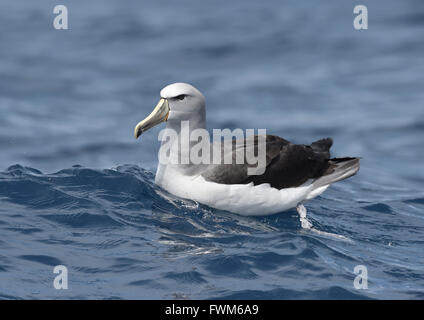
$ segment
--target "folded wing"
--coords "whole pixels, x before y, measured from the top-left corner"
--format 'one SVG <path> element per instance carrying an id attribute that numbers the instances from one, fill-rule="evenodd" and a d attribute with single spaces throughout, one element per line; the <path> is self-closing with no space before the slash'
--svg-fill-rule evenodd
<path id="1" fill-rule="evenodd" d="M 256 136 L 252 139 L 232 140 L 232 148 L 221 147 L 221 163 L 224 163 L 224 157 L 231 153 L 232 164 L 222 164 L 210 165 L 201 174 L 206 180 L 223 184 L 247 184 L 252 182 L 255 185 L 266 183 L 270 184 L 274 188 L 280 189 L 300 186 L 310 179 L 317 180 L 327 175 L 332 175 L 331 178 L 321 180 L 321 182 L 327 182 L 331 183 L 333 178 L 338 180 L 345 179 L 344 175 L 335 173 L 336 171 L 345 170 L 349 171 L 350 176 L 355 173 L 359 168 L 359 160 L 355 161 L 350 161 L 357 158 L 330 159 L 330 150 L 332 143 L 332 139 L 328 138 L 319 140 L 309 145 L 299 145 L 293 144 L 286 140 L 276 136 L 267 135 L 265 140 L 266 142 L 266 153 L 265 172 L 261 175 L 248 175 L 247 169 L 257 165 L 249 165 L 246 160 L 241 164 L 237 164 L 235 160 L 238 154 L 253 150 L 257 152 L 258 142 L 260 139 Z M 348 170 L 351 166 L 357 166 L 357 169 Z M 351 162 L 343 164 L 344 159 Z"/>

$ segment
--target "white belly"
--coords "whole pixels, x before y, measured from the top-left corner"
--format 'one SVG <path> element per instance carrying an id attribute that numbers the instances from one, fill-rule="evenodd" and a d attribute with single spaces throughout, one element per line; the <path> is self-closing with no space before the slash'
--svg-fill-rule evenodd
<path id="1" fill-rule="evenodd" d="M 156 174 L 156 183 L 164 189 L 173 194 L 182 198 L 191 199 L 214 208 L 231 212 L 246 216 L 260 216 L 273 214 L 293 208 L 299 203 L 317 196 L 323 192 L 329 186 L 325 186 L 314 190 L 311 185 L 281 189 L 272 188 L 269 184 L 263 184 L 254 186 L 253 183 L 247 184 L 235 184 L 229 185 L 216 183 L 207 181 L 201 176 L 185 176 L 167 167 L 166 167 Z"/>

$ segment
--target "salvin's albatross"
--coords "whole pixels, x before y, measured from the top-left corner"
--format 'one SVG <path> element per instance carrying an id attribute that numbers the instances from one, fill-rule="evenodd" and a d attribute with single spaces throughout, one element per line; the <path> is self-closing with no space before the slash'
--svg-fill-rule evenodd
<path id="1" fill-rule="evenodd" d="M 355 174 L 359 169 L 359 158 L 350 157 L 342 158 L 331 158 L 329 150 L 332 144 L 332 138 L 321 139 L 309 145 L 297 145 L 277 136 L 267 135 L 264 138 L 266 150 L 266 162 L 262 175 L 248 175 L 249 164 L 238 163 L 200 164 L 171 162 L 158 164 L 155 180 L 156 184 L 174 195 L 184 198 L 191 199 L 215 208 L 229 211 L 242 215 L 268 215 L 296 207 L 301 217 L 306 213 L 302 203 L 319 195 L 327 189 L 330 184 L 347 178 Z M 163 88 L 160 93 L 161 99 L 152 113 L 135 127 L 135 137 L 137 138 L 148 129 L 162 122 L 167 121 L 166 129 L 172 130 L 179 136 L 171 143 L 179 143 L 183 137 L 182 123 L 189 124 L 188 129 L 190 133 L 197 129 L 206 129 L 205 99 L 200 91 L 187 83 L 174 83 Z M 246 138 L 239 147 L 225 150 L 220 146 L 222 159 L 227 152 L 231 152 L 234 159 L 236 153 L 248 148 L 257 147 L 258 135 L 252 139 Z M 185 147 L 169 148 L 179 160 L 189 153 L 194 144 L 192 140 Z M 162 146 L 171 142 L 162 140 Z M 215 147 L 211 143 L 211 153 Z M 237 141 L 233 140 L 235 146 Z"/>

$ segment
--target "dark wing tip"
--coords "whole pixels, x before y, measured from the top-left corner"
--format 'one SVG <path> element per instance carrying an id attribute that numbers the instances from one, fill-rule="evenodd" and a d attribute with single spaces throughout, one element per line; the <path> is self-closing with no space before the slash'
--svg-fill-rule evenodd
<path id="1" fill-rule="evenodd" d="M 333 143 L 333 139 L 331 138 L 323 138 L 325 139 L 321 139 L 312 143 L 311 146 L 314 150 L 324 152 L 329 152 L 330 149 Z"/>

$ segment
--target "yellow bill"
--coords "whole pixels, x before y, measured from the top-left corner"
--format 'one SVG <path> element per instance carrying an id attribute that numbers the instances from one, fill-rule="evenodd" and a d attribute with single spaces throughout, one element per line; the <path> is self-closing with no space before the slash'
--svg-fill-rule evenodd
<path id="1" fill-rule="evenodd" d="M 137 124 L 134 130 L 134 134 L 136 139 L 144 132 L 162 122 L 167 121 L 169 114 L 170 108 L 169 110 L 168 100 L 162 97 L 156 106 L 149 116 Z"/>

